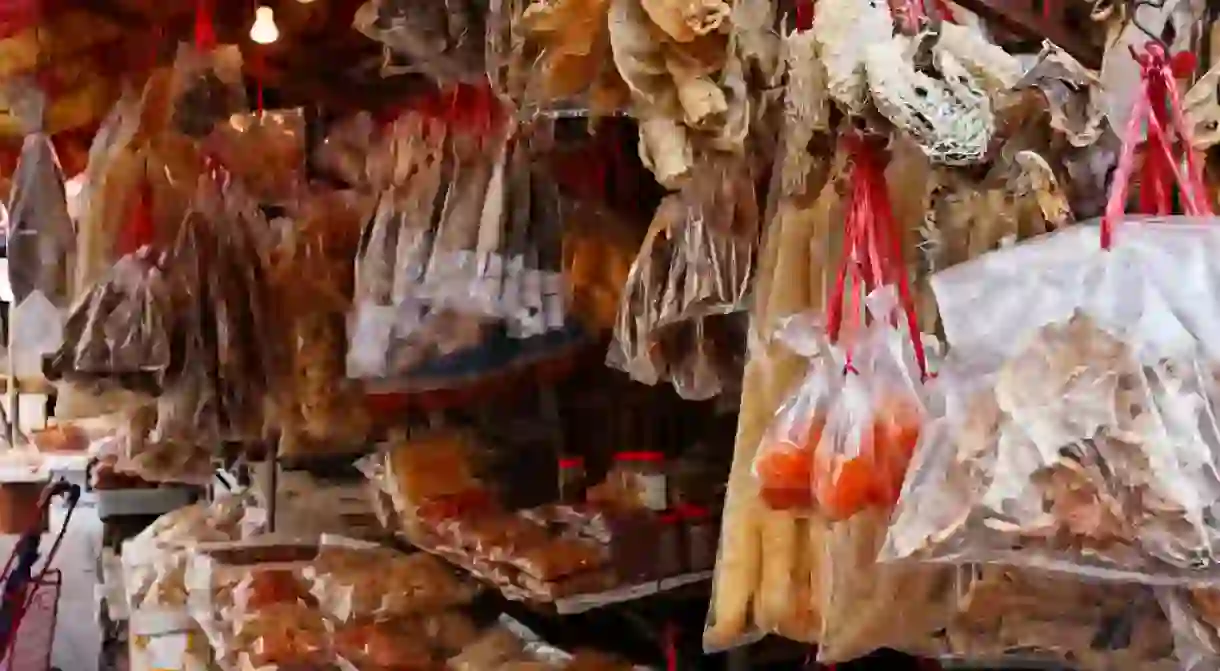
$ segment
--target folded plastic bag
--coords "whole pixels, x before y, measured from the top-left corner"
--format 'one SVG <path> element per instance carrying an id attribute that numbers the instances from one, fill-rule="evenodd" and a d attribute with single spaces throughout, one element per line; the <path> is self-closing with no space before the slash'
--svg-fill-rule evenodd
<path id="1" fill-rule="evenodd" d="M 239 48 L 233 44 L 205 51 L 196 45 L 183 43 L 179 47 L 174 65 L 170 96 L 172 103 L 172 124 L 177 131 L 189 137 L 202 138 L 210 134 L 217 124 L 228 121 L 233 115 L 249 112 L 242 75 L 242 56 Z"/>

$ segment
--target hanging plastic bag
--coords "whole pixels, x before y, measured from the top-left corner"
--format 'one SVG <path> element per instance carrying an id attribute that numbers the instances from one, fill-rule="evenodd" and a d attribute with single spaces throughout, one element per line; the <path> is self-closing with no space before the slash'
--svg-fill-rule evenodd
<path id="1" fill-rule="evenodd" d="M 371 161 L 369 157 L 377 143 L 379 133 L 372 116 L 367 112 L 362 112 L 343 118 L 330 125 L 325 136 L 313 150 L 311 167 L 323 174 L 353 187 L 371 186 L 377 190 L 386 186 L 373 181 L 370 166 Z"/>
<path id="2" fill-rule="evenodd" d="M 882 556 L 1004 563 L 1155 583 L 1193 583 L 1216 579 L 1216 526 L 1209 511 L 1220 498 L 1220 445 L 1214 425 L 1219 391 L 1209 369 L 1217 356 L 1220 319 L 1204 297 L 1220 290 L 1220 278 L 1209 260 L 1220 248 L 1220 235 L 1201 191 L 1196 157 L 1187 153 L 1184 171 L 1170 158 L 1188 216 L 1135 221 L 1122 215 L 1139 124 L 1148 118 L 1150 150 L 1172 155 L 1169 131 L 1185 137 L 1180 112 L 1174 107 L 1174 129 L 1162 128 L 1149 110 L 1148 89 L 1154 82 L 1172 92 L 1174 83 L 1163 52 L 1153 46 L 1141 57 L 1144 85 L 1100 228 L 1077 226 L 993 253 L 933 276 L 932 283 L 957 360 L 955 377 L 943 385 L 950 398 L 948 417 L 920 445 Z"/>
<path id="3" fill-rule="evenodd" d="M 48 363 L 46 373 L 51 380 L 63 378 L 95 387 L 128 389 L 154 394 L 163 389 L 171 372 L 172 359 L 171 344 L 174 317 L 170 284 L 158 263 L 157 252 L 146 246 L 136 253 L 122 258 L 111 270 L 110 276 L 87 292 L 70 312 L 64 331 L 67 337 L 65 343 Z"/>
<path id="4" fill-rule="evenodd" d="M 43 132 L 45 94 L 31 86 L 18 83 L 8 92 L 9 104 L 25 127 L 26 134 L 12 180 L 12 189 L 8 203 L 7 254 L 7 272 L 12 294 L 12 331 L 8 343 L 9 371 L 19 376 L 36 376 L 42 371 L 42 357 L 60 348 L 63 342 L 64 310 L 70 303 L 76 250 L 76 230 L 68 212 L 64 176 L 49 135 Z"/>

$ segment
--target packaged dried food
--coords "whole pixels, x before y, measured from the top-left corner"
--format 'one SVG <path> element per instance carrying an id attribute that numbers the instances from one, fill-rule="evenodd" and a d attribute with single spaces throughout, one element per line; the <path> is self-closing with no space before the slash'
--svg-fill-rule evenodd
<path id="1" fill-rule="evenodd" d="M 496 626 L 486 632 L 458 654 L 447 661 L 447 667 L 452 671 L 484 671 L 490 669 L 497 669 L 501 665 L 525 655 L 524 643 L 515 633 L 503 626 Z"/>
<path id="2" fill-rule="evenodd" d="M 947 333 L 963 360 L 960 369 L 944 381 L 951 413 L 931 430 L 918 451 L 886 546 L 885 556 L 997 561 L 1105 576 L 1181 583 L 1208 580 L 1214 573 L 1210 518 L 1203 513 L 1220 492 L 1207 470 L 1220 449 L 1207 427 L 1215 398 L 1209 335 L 1218 326 L 1191 292 L 1208 290 L 1218 280 L 1198 259 L 1220 243 L 1210 226 L 1186 218 L 1173 223 L 1131 222 L 1117 227 L 1114 247 L 1099 251 L 1094 227 L 1076 227 L 980 258 L 933 277 Z M 1040 282 L 1017 287 L 1004 284 L 1017 273 Z M 1180 279 L 1185 272 L 1199 278 L 1188 292 Z M 1002 342 L 992 337 L 998 328 L 1008 334 Z"/>
<path id="3" fill-rule="evenodd" d="M 473 597 L 473 590 L 458 579 L 444 562 L 430 555 L 422 553 L 408 555 L 386 548 L 339 540 L 328 540 L 324 537 L 317 559 L 302 571 L 312 594 L 328 617 L 341 621 L 372 617 L 376 618 L 397 617 L 437 611 L 468 602 Z"/>
<path id="4" fill-rule="evenodd" d="M 607 477 L 607 481 L 612 484 L 619 498 L 615 503 L 657 511 L 663 511 L 669 509 L 665 454 L 655 451 L 618 452 L 615 456 L 615 463 Z"/>
<path id="5" fill-rule="evenodd" d="M 1186 671 L 1210 671 L 1220 667 L 1220 614 L 1217 608 L 1216 591 L 1207 589 L 1170 588 L 1158 590 L 1158 596 L 1173 628 L 1173 642 L 1179 669 Z"/>
<path id="6" fill-rule="evenodd" d="M 323 613 L 311 596 L 300 572 L 316 554 L 317 547 L 279 543 L 269 540 L 199 546 L 192 550 L 186 573 L 189 613 L 210 641 L 222 668 L 291 668 L 295 665 L 324 665 L 333 661 L 329 635 Z"/>
<path id="7" fill-rule="evenodd" d="M 425 671 L 434 667 L 436 663 L 415 621 L 390 619 L 346 623 L 337 627 L 333 635 L 333 645 L 336 656 L 359 671 Z"/>
<path id="8" fill-rule="evenodd" d="M 614 330 L 614 340 L 607 355 L 607 365 L 627 372 L 635 380 L 648 384 L 674 378 L 676 389 L 686 397 L 703 400 L 726 387 L 716 367 L 710 365 L 716 345 L 710 341 L 709 324 L 699 320 L 744 310 L 754 274 L 754 258 L 761 231 L 752 175 L 742 163 L 709 161 L 700 165 L 680 193 L 668 196 L 659 207 L 627 279 Z M 696 355 L 695 359 L 679 363 L 678 356 Z M 677 343 L 664 344 L 677 336 Z"/>
<path id="9" fill-rule="evenodd" d="M 362 226 L 374 203 L 371 198 L 355 192 L 338 191 L 315 195 L 301 201 L 294 220 L 279 241 L 269 268 L 276 298 L 284 313 L 282 331 L 290 365 L 280 404 L 282 440 L 279 455 L 290 457 L 304 453 L 351 453 L 365 442 L 370 421 L 359 382 L 344 380 L 345 317 L 351 306 L 353 261 Z"/>
<path id="10" fill-rule="evenodd" d="M 522 516 L 508 513 L 492 513 L 484 515 L 472 516 L 459 521 L 452 526 L 449 536 L 460 548 L 495 562 L 510 559 L 530 550 L 547 542 L 550 535 L 545 527 L 537 524 Z"/>
<path id="11" fill-rule="evenodd" d="M 509 563 L 530 576 L 545 581 L 550 581 L 600 566 L 606 561 L 602 548 L 590 542 L 576 539 L 558 538 L 522 551 L 512 558 Z"/>
<path id="12" fill-rule="evenodd" d="M 558 485 L 560 502 L 566 504 L 579 504 L 585 500 L 586 488 L 586 473 L 583 457 L 577 456 L 573 457 L 562 457 L 557 461 L 559 479 Z"/>
<path id="13" fill-rule="evenodd" d="M 374 178 L 385 171 L 373 171 L 370 155 L 374 150 L 378 139 L 378 128 L 370 113 L 364 111 L 339 119 L 326 129 L 325 136 L 313 150 L 310 166 L 319 172 L 352 187 L 370 187 L 378 190 L 386 185 L 379 179 Z"/>
<path id="14" fill-rule="evenodd" d="M 188 593 L 185 578 L 191 556 L 190 548 L 198 544 L 236 540 L 242 536 L 242 520 L 251 501 L 248 496 L 220 496 L 211 503 L 199 502 L 162 515 L 141 533 L 123 543 L 121 555 L 127 600 L 132 612 L 181 609 L 186 608 Z"/>

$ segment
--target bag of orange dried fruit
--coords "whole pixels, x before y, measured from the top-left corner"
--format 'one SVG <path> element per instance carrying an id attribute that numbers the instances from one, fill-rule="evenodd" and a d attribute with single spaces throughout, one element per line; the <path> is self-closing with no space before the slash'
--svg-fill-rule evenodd
<path id="1" fill-rule="evenodd" d="M 807 375 L 793 395 L 780 408 L 755 456 L 754 469 L 763 501 L 773 509 L 812 509 L 831 521 L 845 520 L 868 507 L 888 511 L 895 505 L 924 420 L 923 383 L 928 377 L 924 337 L 919 331 L 899 238 L 885 192 L 881 153 L 864 139 L 853 141 L 851 195 L 844 223 L 844 250 L 824 321 L 802 316 L 790 317 L 777 336 L 797 353 L 810 357 Z"/>

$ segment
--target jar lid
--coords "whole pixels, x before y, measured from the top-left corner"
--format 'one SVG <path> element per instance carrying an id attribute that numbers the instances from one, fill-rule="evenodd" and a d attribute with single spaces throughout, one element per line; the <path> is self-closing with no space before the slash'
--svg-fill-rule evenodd
<path id="1" fill-rule="evenodd" d="M 655 451 L 629 451 L 617 453 L 615 457 L 616 461 L 628 461 L 651 462 L 663 461 L 665 454 Z"/>
<path id="2" fill-rule="evenodd" d="M 582 468 L 584 465 L 584 461 L 583 457 L 575 456 L 570 457 L 563 457 L 558 460 L 558 467 L 562 469 Z"/>

